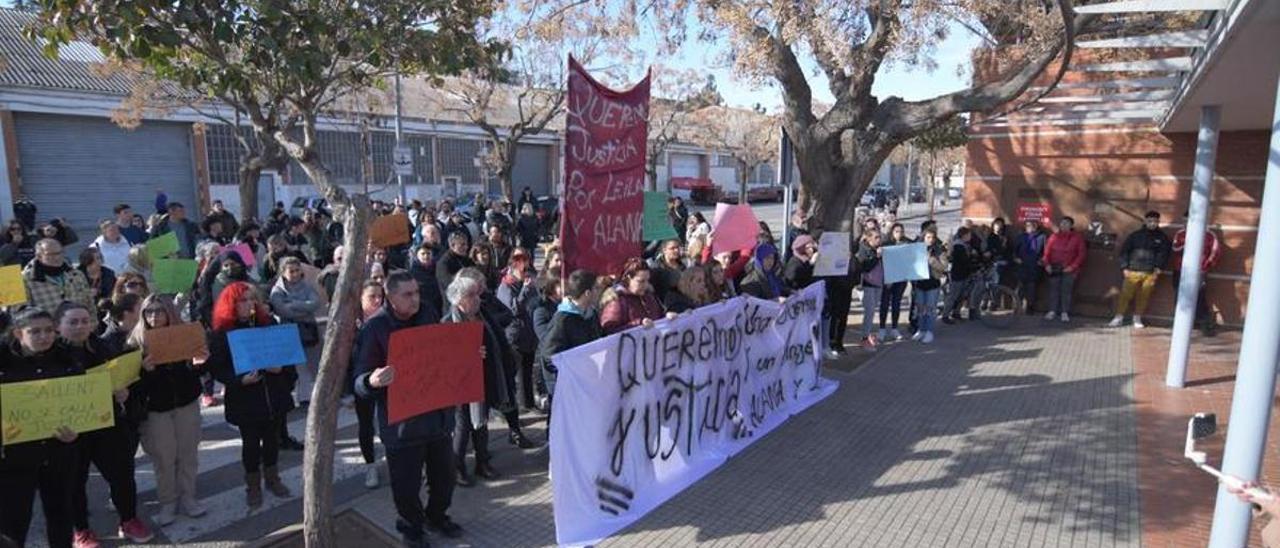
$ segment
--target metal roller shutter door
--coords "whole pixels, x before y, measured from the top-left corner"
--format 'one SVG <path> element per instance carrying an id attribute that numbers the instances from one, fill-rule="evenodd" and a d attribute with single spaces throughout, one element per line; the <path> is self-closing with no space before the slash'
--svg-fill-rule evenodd
<path id="1" fill-rule="evenodd" d="M 517 199 L 525 186 L 529 186 L 535 196 L 550 195 L 549 166 L 549 147 L 544 145 L 518 145 L 516 159 L 513 168 L 513 178 L 512 191 Z"/>
<path id="2" fill-rule="evenodd" d="M 196 195 L 189 124 L 146 121 L 133 131 L 122 130 L 108 119 L 18 112 L 14 117 L 21 171 L 22 190 L 38 207 L 37 223 L 57 217 L 66 218 L 86 242 L 95 238 L 97 221 L 111 217 L 111 208 L 118 203 L 129 203 L 137 214 L 148 215 L 154 211 L 155 189 L 163 189 L 171 201 L 186 205 L 189 219 L 197 220 L 200 216 Z"/>
<path id="3" fill-rule="evenodd" d="M 699 178 L 701 175 L 701 162 L 699 156 L 690 154 L 680 154 L 672 153 L 670 156 L 670 177 L 675 178 L 680 177 Z"/>

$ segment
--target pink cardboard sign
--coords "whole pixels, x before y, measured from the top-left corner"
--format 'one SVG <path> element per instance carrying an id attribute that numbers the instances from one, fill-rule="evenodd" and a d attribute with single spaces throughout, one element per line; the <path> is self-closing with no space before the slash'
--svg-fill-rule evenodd
<path id="1" fill-rule="evenodd" d="M 731 205 L 719 202 L 715 214 L 712 235 L 712 255 L 728 251 L 732 251 L 753 248 L 756 244 L 759 231 L 759 223 L 750 206 L 746 204 Z"/>

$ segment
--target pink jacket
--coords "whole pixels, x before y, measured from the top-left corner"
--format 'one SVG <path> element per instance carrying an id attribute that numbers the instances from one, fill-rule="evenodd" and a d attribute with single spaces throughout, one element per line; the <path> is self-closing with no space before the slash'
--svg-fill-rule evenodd
<path id="1" fill-rule="evenodd" d="M 1066 270 L 1070 270 L 1074 272 L 1079 272 L 1085 260 L 1087 252 L 1083 236 L 1075 230 L 1064 232 L 1056 232 L 1049 237 L 1044 250 L 1044 257 L 1045 264 L 1062 266 Z"/>

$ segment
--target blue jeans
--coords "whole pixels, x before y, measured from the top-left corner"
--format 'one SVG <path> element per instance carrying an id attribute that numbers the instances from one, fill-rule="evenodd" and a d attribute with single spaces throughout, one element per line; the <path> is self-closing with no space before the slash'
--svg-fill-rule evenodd
<path id="1" fill-rule="evenodd" d="M 940 289 L 936 288 L 927 290 L 916 290 L 912 300 L 916 304 L 917 310 L 917 316 L 919 324 L 919 330 L 925 332 L 932 332 L 936 320 L 937 306 L 940 294 Z"/>

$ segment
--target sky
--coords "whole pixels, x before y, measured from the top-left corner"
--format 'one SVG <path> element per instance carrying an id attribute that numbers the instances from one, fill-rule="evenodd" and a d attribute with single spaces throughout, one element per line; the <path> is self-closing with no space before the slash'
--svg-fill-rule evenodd
<path id="1" fill-rule="evenodd" d="M 926 99 L 968 87 L 969 82 L 970 54 L 981 43 L 981 39 L 960 25 L 953 25 L 947 38 L 938 47 L 934 59 L 938 67 L 930 72 L 925 67 L 882 66 L 872 90 L 881 100 L 891 96 L 897 96 L 907 100 Z M 782 94 L 776 85 L 754 86 L 734 76 L 730 67 L 716 67 L 721 51 L 700 45 L 694 48 L 686 47 L 679 56 L 668 62 L 677 67 L 704 70 L 715 76 L 717 86 L 729 106 L 749 108 L 758 103 L 773 112 L 782 105 Z M 829 104 L 834 102 L 825 77 L 812 61 L 801 57 L 815 100 Z"/>

